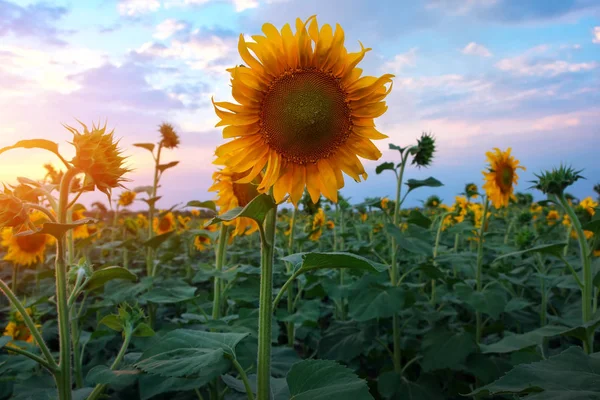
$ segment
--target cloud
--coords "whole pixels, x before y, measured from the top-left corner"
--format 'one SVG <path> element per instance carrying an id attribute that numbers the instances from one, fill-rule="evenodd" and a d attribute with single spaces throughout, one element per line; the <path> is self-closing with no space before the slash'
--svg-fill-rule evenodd
<path id="1" fill-rule="evenodd" d="M 496 65 L 499 70 L 509 72 L 515 75 L 526 76 L 552 77 L 568 73 L 575 73 L 593 70 L 599 66 L 598 62 L 594 61 L 586 62 L 573 62 L 562 60 L 549 59 L 545 54 L 549 48 L 548 46 L 539 46 L 525 52 L 524 54 L 514 57 L 501 59 Z"/>
<path id="2" fill-rule="evenodd" d="M 600 26 L 598 26 L 593 28 L 593 37 L 592 42 L 598 44 L 600 44 Z"/>
<path id="3" fill-rule="evenodd" d="M 58 37 L 63 31 L 59 29 L 55 26 L 56 22 L 65 16 L 68 11 L 65 7 L 52 6 L 45 3 L 35 3 L 25 6 L 21 6 L 5 0 L 0 0 L 0 36 L 4 36 L 10 34 L 20 38 L 25 37 L 34 37 L 42 41 L 53 44 L 59 45 L 65 43 Z"/>
<path id="4" fill-rule="evenodd" d="M 411 67 L 415 66 L 416 61 L 418 48 L 411 48 L 408 52 L 395 55 L 393 59 L 384 63 L 381 67 L 381 71 L 392 71 L 398 73 L 405 69 L 407 67 Z"/>
<path id="5" fill-rule="evenodd" d="M 156 30 L 153 36 L 155 38 L 162 40 L 166 39 L 172 36 L 176 33 L 184 30 L 190 27 L 187 22 L 169 18 L 165 20 L 158 25 L 157 24 Z"/>
<path id="6" fill-rule="evenodd" d="M 161 6 L 160 1 L 156 0 L 119 0 L 117 6 L 118 12 L 122 15 L 130 17 L 138 16 L 139 15 L 157 11 Z"/>
<path id="7" fill-rule="evenodd" d="M 461 50 L 462 54 L 469 55 L 473 55 L 483 57 L 491 57 L 492 53 L 484 46 L 480 44 L 478 44 L 474 42 L 471 42 L 465 46 L 466 47 Z"/>

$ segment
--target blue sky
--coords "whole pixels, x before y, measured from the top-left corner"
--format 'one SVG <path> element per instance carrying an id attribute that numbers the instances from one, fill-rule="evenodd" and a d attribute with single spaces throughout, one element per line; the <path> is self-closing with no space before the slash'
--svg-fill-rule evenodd
<path id="1" fill-rule="evenodd" d="M 394 88 L 388 99 L 389 111 L 377 121 L 378 129 L 391 138 L 375 142 L 384 154 L 380 161 L 365 163 L 370 176 L 365 183 L 355 184 L 350 178 L 341 193 L 358 203 L 366 196 L 384 196 L 394 194 L 392 175 L 375 175 L 376 164 L 397 159 L 397 153 L 387 150 L 389 142 L 404 146 L 413 144 L 422 131 L 431 132 L 437 137 L 439 151 L 431 168 L 419 170 L 409 169 L 406 175 L 413 178 L 436 177 L 446 185 L 442 189 L 417 191 L 408 199 L 411 205 L 435 192 L 450 203 L 467 181 L 481 184 L 486 151 L 494 147 L 509 148 L 526 168 L 517 190 L 526 191 L 533 174 L 564 162 L 582 170 L 587 180 L 578 182 L 570 191 L 581 198 L 592 194 L 592 186 L 600 181 L 600 164 L 597 157 L 600 140 L 600 5 L 597 0 L 392 0 L 370 1 L 346 0 L 74 0 L 49 2 L 0 0 L 0 147 L 21 139 L 42 137 L 59 142 L 65 154 L 70 155 L 69 134 L 61 125 L 102 120 L 114 127 L 133 169 L 130 187 L 149 185 L 153 163 L 146 151 L 132 147 L 132 143 L 157 141 L 157 126 L 164 121 L 172 123 L 181 135 L 182 147 L 165 155 L 167 160 L 181 160 L 180 166 L 167 172 L 161 187 L 163 208 L 192 199 L 212 199 L 212 194 L 207 192 L 215 166 L 211 163 L 215 146 L 222 142 L 209 99 L 231 100 L 227 68 L 241 62 L 236 50 L 238 34 L 259 34 L 262 23 L 271 22 L 277 26 L 316 14 L 320 23 L 340 23 L 345 30 L 347 48 L 356 52 L 359 40 L 372 49 L 361 65 L 367 75 L 395 73 Z M 43 177 L 42 164 L 53 159 L 42 152 L 21 150 L 0 157 L 0 181 L 13 183 L 16 176 Z M 99 198 L 89 194 L 87 202 Z"/>

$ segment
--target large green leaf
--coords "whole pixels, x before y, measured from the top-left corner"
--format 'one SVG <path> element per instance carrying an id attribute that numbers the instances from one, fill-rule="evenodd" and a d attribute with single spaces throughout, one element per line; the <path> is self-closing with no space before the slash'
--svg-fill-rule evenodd
<path id="1" fill-rule="evenodd" d="M 154 287 L 140 297 L 140 300 L 160 304 L 171 304 L 194 299 L 197 288 L 193 286 L 185 285 L 180 286 Z"/>
<path id="2" fill-rule="evenodd" d="M 569 329 L 564 327 L 552 325 L 548 325 L 523 334 L 512 334 L 503 338 L 499 341 L 490 345 L 481 344 L 480 347 L 483 353 L 507 353 L 520 350 L 529 347 L 536 345 L 541 344 L 544 338 L 560 335 Z"/>
<path id="3" fill-rule="evenodd" d="M 476 350 L 474 338 L 471 334 L 465 332 L 453 334 L 445 330 L 439 330 L 431 333 L 426 336 L 423 342 L 425 349 L 421 366 L 426 371 L 430 371 L 442 369 L 450 369 L 457 366 L 466 360 L 467 357 Z"/>
<path id="4" fill-rule="evenodd" d="M 349 304 L 350 314 L 353 319 L 357 321 L 365 321 L 376 318 L 385 318 L 393 316 L 401 311 L 405 303 L 405 294 L 404 290 L 398 287 L 372 286 L 360 291 L 349 299 Z"/>
<path id="5" fill-rule="evenodd" d="M 212 219 L 210 224 L 213 224 L 224 221 L 231 221 L 241 217 L 249 218 L 255 220 L 257 223 L 262 224 L 268 212 L 277 206 L 272 196 L 265 194 L 260 194 L 252 200 L 243 208 L 239 207 L 234 208 L 223 214 Z"/>
<path id="6" fill-rule="evenodd" d="M 387 224 L 385 227 L 386 231 L 395 238 L 401 253 L 406 251 L 414 254 L 426 256 L 431 256 L 433 252 L 433 247 L 430 243 L 415 235 L 410 231 L 404 232 L 399 228 L 392 224 Z"/>
<path id="7" fill-rule="evenodd" d="M 112 266 L 94 271 L 92 275 L 86 284 L 84 288 L 88 290 L 93 290 L 99 288 L 103 286 L 108 282 L 112 280 L 119 279 L 133 281 L 137 280 L 137 276 L 130 271 L 124 268 L 117 266 Z"/>
<path id="8" fill-rule="evenodd" d="M 372 272 L 381 272 L 389 268 L 384 265 L 355 254 L 342 252 L 332 252 L 326 253 L 312 252 L 310 253 L 296 253 L 283 258 L 283 260 L 291 263 L 296 267 L 296 271 L 303 272 L 320 269 L 329 269 L 344 268 Z"/>
<path id="9" fill-rule="evenodd" d="M 376 167 L 376 174 L 380 174 L 382 172 L 386 170 L 390 170 L 394 171 L 395 170 L 393 162 L 384 162 Z"/>
<path id="10" fill-rule="evenodd" d="M 290 400 L 371 400 L 374 398 L 370 394 L 366 382 L 358 377 L 349 369 L 333 361 L 319 360 L 307 360 L 295 364 L 290 371 L 287 377 L 287 381 L 290 392 Z"/>
<path id="11" fill-rule="evenodd" d="M 557 257 L 562 257 L 563 252 L 565 247 L 568 243 L 560 242 L 561 243 L 556 243 L 540 245 L 526 250 L 505 254 L 496 258 L 494 262 L 508 257 L 519 256 L 531 253 L 539 253 L 549 255 L 553 255 Z"/>
<path id="12" fill-rule="evenodd" d="M 143 243 L 144 247 L 149 247 L 156 250 L 159 246 L 171 237 L 175 232 L 174 230 L 173 230 L 160 235 L 155 236 L 148 240 Z"/>
<path id="13" fill-rule="evenodd" d="M 600 398 L 600 358 L 597 353 L 592 356 L 587 355 L 578 347 L 572 347 L 559 354 L 542 361 L 529 364 L 520 364 L 498 380 L 475 391 L 469 395 L 527 394 L 534 393 L 527 399 L 545 400 L 549 399 L 558 400 L 572 400 L 595 399 Z"/>
<path id="14" fill-rule="evenodd" d="M 432 177 L 428 178 L 423 180 L 409 179 L 406 183 L 409 189 L 409 192 L 415 189 L 422 187 L 439 187 L 444 185 L 438 180 Z"/>
<path id="15" fill-rule="evenodd" d="M 413 382 L 404 378 L 394 371 L 382 373 L 378 380 L 378 389 L 380 394 L 385 398 L 393 400 L 442 400 L 443 396 L 438 393 L 438 389 L 419 382 Z"/>
<path id="16" fill-rule="evenodd" d="M 120 387 L 128 386 L 136 382 L 139 376 L 139 371 L 135 370 L 120 370 L 114 371 L 104 365 L 98 365 L 89 371 L 86 377 L 87 382 L 94 385 L 99 384 L 103 384 L 114 385 Z"/>
<path id="17" fill-rule="evenodd" d="M 353 359 L 361 354 L 373 340 L 374 335 L 372 329 L 368 329 L 353 322 L 337 322 L 327 329 L 319 343 L 319 356 L 324 359 L 337 360 L 345 362 L 349 362 Z"/>

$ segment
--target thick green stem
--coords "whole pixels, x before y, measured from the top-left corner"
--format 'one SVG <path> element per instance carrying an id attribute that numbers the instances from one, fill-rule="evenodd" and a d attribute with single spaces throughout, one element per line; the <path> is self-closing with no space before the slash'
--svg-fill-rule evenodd
<path id="1" fill-rule="evenodd" d="M 18 268 L 16 264 L 13 264 L 12 277 L 11 288 L 14 293 L 18 292 L 17 291 L 18 277 Z"/>
<path id="2" fill-rule="evenodd" d="M 221 272 L 223 267 L 226 254 L 227 237 L 228 231 L 228 226 L 223 223 L 221 223 L 218 245 L 216 253 L 216 258 L 215 269 L 217 273 Z M 214 294 L 212 315 L 212 319 L 215 320 L 220 318 L 221 310 L 221 305 L 223 304 L 221 278 L 217 275 L 214 276 Z"/>
<path id="3" fill-rule="evenodd" d="M 118 354 L 115 360 L 109 369 L 114 370 L 118 367 L 122 360 L 126 352 L 130 342 L 132 336 L 131 332 L 127 332 L 124 337 L 124 341 Z M 108 385 L 106 384 L 98 384 L 94 389 L 87 399 L 88 400 L 95 400 L 101 395 Z"/>
<path id="4" fill-rule="evenodd" d="M 484 204 L 481 225 L 479 232 L 479 238 L 477 252 L 476 284 L 476 288 L 477 292 L 482 292 L 482 280 L 483 258 L 484 236 L 485 231 L 487 222 L 487 217 L 489 206 L 489 202 L 486 195 L 483 199 Z M 478 345 L 481 341 L 482 335 L 482 331 L 483 327 L 481 314 L 478 310 L 476 313 L 476 341 Z"/>
<path id="5" fill-rule="evenodd" d="M 152 190 L 150 198 L 149 207 L 149 216 L 148 220 L 149 224 L 148 229 L 148 240 L 154 236 L 153 226 L 153 222 L 155 214 L 155 205 L 156 201 L 157 191 L 159 180 L 159 170 L 160 160 L 162 149 L 162 142 L 158 145 L 157 155 L 155 158 L 155 166 L 153 183 Z M 153 276 L 154 266 L 154 252 L 152 248 L 148 246 L 146 256 L 146 267 L 148 276 Z"/>
<path id="6" fill-rule="evenodd" d="M 298 208 L 294 207 L 290 224 L 290 232 L 288 242 L 288 254 L 293 254 L 294 250 L 295 225 L 296 223 Z M 288 285 L 287 290 L 287 306 L 288 314 L 291 315 L 294 313 L 294 289 L 293 285 Z M 288 340 L 288 346 L 294 347 L 295 339 L 295 327 L 294 323 L 290 321 L 286 323 L 287 336 Z M 286 266 L 288 274 L 292 273 L 292 263 L 286 263 Z"/>
<path id="7" fill-rule="evenodd" d="M 275 240 L 277 207 L 275 207 L 268 212 L 264 223 L 264 227 L 261 227 L 261 264 L 260 287 L 259 310 L 258 345 L 257 380 L 257 394 L 258 400 L 270 400 L 271 358 L 272 305 L 273 279 L 273 260 Z"/>
<path id="8" fill-rule="evenodd" d="M 226 354 L 226 357 L 230 358 L 231 362 L 234 367 L 238 372 L 243 383 L 245 388 L 248 400 L 254 400 L 254 395 L 248 379 L 247 375 L 245 371 L 241 365 L 237 360 L 237 359 L 232 356 L 227 356 Z"/>
<path id="9" fill-rule="evenodd" d="M 435 243 L 433 251 L 433 261 L 434 265 L 437 265 L 436 259 L 438 254 L 440 239 L 441 241 L 441 234 L 446 216 L 447 216 L 451 213 L 445 213 L 441 215 L 439 224 L 436 235 Z M 433 306 L 435 304 L 436 284 L 436 280 L 432 278 L 431 283 L 431 297 L 430 301 Z"/>
<path id="10" fill-rule="evenodd" d="M 557 198 L 571 222 L 571 226 L 575 230 L 580 249 L 580 256 L 582 264 L 583 277 L 582 306 L 582 315 L 583 323 L 589 322 L 592 318 L 593 286 L 593 278 L 591 262 L 591 254 L 588 242 L 585 236 L 584 231 L 580 222 L 572 207 L 571 208 L 563 193 Z M 584 346 L 586 353 L 591 354 L 593 351 L 593 341 L 594 333 L 590 332 L 586 337 L 584 341 Z"/>
<path id="11" fill-rule="evenodd" d="M 75 308 L 73 306 L 70 311 L 71 313 L 71 330 L 73 341 L 72 345 L 73 349 L 74 372 L 75 378 L 75 384 L 78 389 L 84 387 L 81 359 L 80 334 L 78 320 L 75 312 Z"/>

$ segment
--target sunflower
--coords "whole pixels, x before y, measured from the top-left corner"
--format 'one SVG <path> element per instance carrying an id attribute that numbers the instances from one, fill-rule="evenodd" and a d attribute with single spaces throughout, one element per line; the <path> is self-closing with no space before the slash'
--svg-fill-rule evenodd
<path id="1" fill-rule="evenodd" d="M 478 197 L 478 189 L 477 185 L 473 183 L 470 183 L 465 186 L 465 193 L 466 195 L 469 199 Z"/>
<path id="2" fill-rule="evenodd" d="M 133 191 L 125 191 L 120 194 L 120 195 L 118 203 L 120 206 L 126 207 L 132 204 L 134 201 L 137 195 L 137 193 Z"/>
<path id="3" fill-rule="evenodd" d="M 558 211 L 554 210 L 550 210 L 546 216 L 546 220 L 548 225 L 551 226 L 555 225 L 560 218 Z"/>
<path id="4" fill-rule="evenodd" d="M 197 217 L 200 216 L 200 210 L 194 208 L 194 209 L 191 210 L 191 214 L 193 217 Z"/>
<path id="5" fill-rule="evenodd" d="M 184 231 L 188 230 L 188 226 L 190 221 L 191 221 L 191 217 L 187 216 L 178 215 L 177 218 L 177 219 L 179 230 Z"/>
<path id="6" fill-rule="evenodd" d="M 13 311 L 10 316 L 9 321 L 4 330 L 3 336 L 8 336 L 12 338 L 12 340 L 26 342 L 34 345 L 34 338 L 27 326 L 24 322 L 24 317 L 17 311 Z M 31 317 L 36 318 L 32 309 L 30 308 L 26 308 L 26 313 Z M 16 348 L 19 347 L 12 341 L 6 344 L 7 347 Z M 36 328 L 41 328 L 41 324 L 35 324 Z"/>
<path id="7" fill-rule="evenodd" d="M 240 104 L 225 102 L 214 103 L 215 111 L 221 120 L 216 126 L 225 126 L 222 137 L 233 140 L 217 148 L 215 164 L 228 166 L 232 172 L 247 174 L 239 183 L 249 183 L 265 171 L 258 187 L 260 193 L 272 187 L 275 199 L 279 204 L 289 192 L 293 204 L 298 205 L 306 186 L 313 202 L 317 202 L 321 194 L 335 202 L 338 190 L 344 186 L 342 171 L 357 181 L 368 176 L 357 156 L 371 160 L 378 160 L 382 154 L 370 140 L 387 138 L 375 129 L 374 119 L 384 114 L 387 107 L 383 99 L 390 93 L 393 74 L 386 74 L 380 77 L 361 77 L 362 69 L 355 68 L 369 50 L 363 47 L 356 53 L 348 53 L 344 45 L 344 32 L 338 24 L 334 31 L 329 24 L 319 28 L 316 18 L 311 16 L 306 22 L 296 19 L 296 34 L 287 23 L 280 31 L 271 24 L 263 24 L 263 35 L 252 36 L 254 42 L 248 42 L 240 35 L 238 49 L 245 65 L 230 69 L 233 98 Z"/>
<path id="8" fill-rule="evenodd" d="M 458 214 L 453 218 L 455 219 L 457 223 L 459 223 L 463 222 L 466 215 L 467 215 L 469 204 L 468 199 L 462 196 L 456 196 L 455 199 L 455 204 L 452 208 L 458 212 Z"/>
<path id="9" fill-rule="evenodd" d="M 82 224 L 84 225 L 79 225 L 72 230 L 74 239 L 84 239 L 89 237 L 90 235 L 89 229 L 87 224 Z M 87 218 L 85 214 L 86 210 L 82 205 L 76 207 L 72 213 L 72 221 L 75 222 Z"/>
<path id="10" fill-rule="evenodd" d="M 368 218 L 368 214 L 366 212 L 362 212 L 361 214 L 360 212 L 360 218 L 362 222 L 366 222 Z"/>
<path id="11" fill-rule="evenodd" d="M 217 192 L 218 197 L 215 203 L 220 207 L 220 215 L 236 207 L 244 207 L 259 194 L 256 185 L 260 182 L 261 176 L 256 176 L 253 181 L 246 183 L 238 183 L 238 180 L 244 177 L 244 175 L 236 172 L 231 172 L 230 168 L 226 168 L 213 174 L 213 179 L 214 183 L 208 190 Z M 238 218 L 233 221 L 225 223 L 236 227 L 233 231 L 234 235 L 250 234 L 258 230 L 258 225 L 254 220 L 247 218 Z"/>
<path id="12" fill-rule="evenodd" d="M 330 220 L 329 219 L 326 223 L 326 226 L 328 230 L 333 230 L 335 228 L 335 224 L 334 221 Z"/>
<path id="13" fill-rule="evenodd" d="M 211 240 L 208 236 L 198 235 L 197 235 L 194 240 L 194 246 L 199 252 L 204 251 L 207 247 L 207 246 L 211 244 Z"/>
<path id="14" fill-rule="evenodd" d="M 511 154 L 511 147 L 504 152 L 495 147 L 495 151 L 486 153 L 487 158 L 490 165 L 489 170 L 483 172 L 486 182 L 483 187 L 492 203 L 495 208 L 500 208 L 504 206 L 508 206 L 509 199 L 517 199 L 514 195 L 514 186 L 518 181 L 517 169 L 521 169 L 525 170 L 525 168 L 519 165 L 519 161 L 514 158 Z"/>
<path id="15" fill-rule="evenodd" d="M 144 229 L 148 227 L 149 226 L 149 222 L 147 216 L 141 213 L 138 213 L 136 217 L 136 223 L 140 229 Z"/>
<path id="16" fill-rule="evenodd" d="M 21 199 L 20 199 L 5 189 L 5 193 L 0 193 L 0 227 L 19 227 L 22 225 L 27 223 L 28 219 L 28 215 L 27 210 Z"/>
<path id="17" fill-rule="evenodd" d="M 598 203 L 594 201 L 591 197 L 588 197 L 584 199 L 579 203 L 579 206 L 585 210 L 590 216 L 594 216 L 595 214 L 595 208 L 599 207 L 598 206 Z"/>
<path id="18" fill-rule="evenodd" d="M 176 221 L 174 216 L 172 212 L 168 212 L 158 217 L 153 218 L 153 229 L 156 234 L 159 235 L 172 231 L 176 228 Z"/>
<path id="19" fill-rule="evenodd" d="M 173 149 L 178 147 L 180 143 L 180 140 L 172 125 L 167 123 L 162 123 L 159 128 L 159 131 L 162 137 L 161 143 L 165 148 L 169 149 Z"/>
<path id="20" fill-rule="evenodd" d="M 386 210 L 387 208 L 388 210 L 389 203 L 389 199 L 387 197 L 383 197 L 385 198 L 382 198 L 380 204 L 382 209 Z"/>
<path id="21" fill-rule="evenodd" d="M 5 228 L 2 232 L 2 239 L 0 244 L 8 249 L 3 259 L 7 261 L 12 261 L 14 264 L 22 266 L 29 266 L 39 262 L 43 262 L 45 257 L 46 247 L 55 243 L 55 239 L 51 235 L 43 234 L 34 234 L 22 236 L 18 236 L 15 234 L 29 229 L 25 227 L 22 227 L 15 233 L 14 228 Z M 41 211 L 34 211 L 29 217 L 32 223 L 36 224 L 46 220 L 46 216 Z"/>

